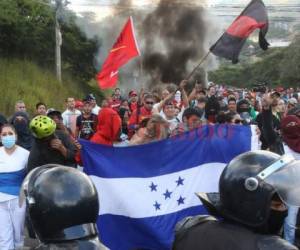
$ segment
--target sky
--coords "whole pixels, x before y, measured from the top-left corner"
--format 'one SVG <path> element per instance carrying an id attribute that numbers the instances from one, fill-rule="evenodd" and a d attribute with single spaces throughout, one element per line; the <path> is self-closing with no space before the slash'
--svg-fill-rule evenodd
<path id="1" fill-rule="evenodd" d="M 78 13 L 83 12 L 92 12 L 96 13 L 97 21 L 99 21 L 104 18 L 112 14 L 111 10 L 111 6 L 117 3 L 119 0 L 69 0 L 70 3 L 68 7 L 74 11 Z M 207 7 L 212 7 L 217 4 L 227 4 L 231 5 L 238 4 L 245 4 L 245 7 L 250 0 L 193 0 L 197 3 L 202 3 L 206 2 Z M 263 0 L 266 5 L 296 4 L 300 4 L 300 0 Z M 157 0 L 132 0 L 133 5 L 136 7 L 142 7 L 159 1 Z M 179 1 L 175 0 L 173 1 Z"/>

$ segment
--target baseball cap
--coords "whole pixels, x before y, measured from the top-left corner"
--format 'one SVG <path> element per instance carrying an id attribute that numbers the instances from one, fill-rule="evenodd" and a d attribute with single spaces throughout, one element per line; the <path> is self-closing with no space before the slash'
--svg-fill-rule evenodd
<path id="1" fill-rule="evenodd" d="M 295 105 L 298 103 L 296 99 L 297 98 L 291 98 L 289 99 L 288 100 L 288 104 L 290 104 L 294 106 Z"/>
<path id="2" fill-rule="evenodd" d="M 88 94 L 84 100 L 88 101 L 92 100 L 96 100 L 95 96 L 91 93 L 89 94 Z"/>
<path id="3" fill-rule="evenodd" d="M 131 90 L 129 93 L 129 97 L 137 96 L 137 92 L 135 90 Z"/>

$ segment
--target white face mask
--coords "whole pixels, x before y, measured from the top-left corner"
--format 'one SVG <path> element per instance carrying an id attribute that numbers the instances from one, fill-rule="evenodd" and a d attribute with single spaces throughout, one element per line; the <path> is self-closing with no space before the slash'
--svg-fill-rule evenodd
<path id="1" fill-rule="evenodd" d="M 12 148 L 15 144 L 16 142 L 16 136 L 14 135 L 8 135 L 4 136 L 1 136 L 1 141 L 4 147 L 8 149 Z"/>

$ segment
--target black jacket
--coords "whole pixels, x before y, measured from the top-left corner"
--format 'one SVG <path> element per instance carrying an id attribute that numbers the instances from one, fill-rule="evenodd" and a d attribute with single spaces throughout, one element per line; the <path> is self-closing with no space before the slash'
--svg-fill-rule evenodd
<path id="1" fill-rule="evenodd" d="M 99 240 L 97 237 L 95 237 L 93 238 L 85 239 L 68 241 L 68 242 L 57 243 L 43 244 L 36 248 L 33 249 L 38 250 L 110 250 L 104 246 Z"/>
<path id="2" fill-rule="evenodd" d="M 263 110 L 256 118 L 257 124 L 261 132 L 260 141 L 261 139 L 262 145 L 261 149 L 265 150 L 268 149 L 273 152 L 277 153 L 281 155 L 284 154 L 283 146 L 280 134 L 280 121 L 277 117 L 273 115 L 271 109 L 267 110 Z"/>
<path id="3" fill-rule="evenodd" d="M 56 130 L 52 139 L 56 138 L 60 139 L 67 150 L 67 155 L 66 159 L 58 150 L 50 148 L 50 139 L 46 140 L 40 139 L 35 138 L 32 148 L 29 155 L 28 163 L 27 168 L 29 173 L 33 169 L 40 166 L 51 163 L 56 164 L 60 164 L 65 166 L 69 166 L 76 167 L 75 159 L 76 149 L 75 145 L 71 141 L 69 135 L 68 135 L 62 131 Z"/>
<path id="4" fill-rule="evenodd" d="M 241 226 L 228 223 L 224 221 L 217 221 L 213 216 L 197 216 L 187 218 L 180 222 L 179 223 L 176 229 L 176 233 L 175 240 L 173 244 L 173 250 L 297 250 L 298 248 L 290 244 L 286 241 L 277 236 L 257 234 Z"/>

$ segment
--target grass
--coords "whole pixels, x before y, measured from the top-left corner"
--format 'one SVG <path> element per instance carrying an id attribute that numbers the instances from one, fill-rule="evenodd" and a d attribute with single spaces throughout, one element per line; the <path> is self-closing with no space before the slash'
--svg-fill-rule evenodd
<path id="1" fill-rule="evenodd" d="M 48 108 L 54 108 L 63 111 L 65 107 L 64 101 L 67 97 L 72 96 L 78 99 L 84 98 L 87 94 L 92 92 L 99 97 L 98 101 L 100 104 L 100 99 L 102 96 L 101 92 L 93 84 L 93 86 L 86 84 L 81 84 L 68 77 L 63 77 L 65 78 L 62 83 L 58 82 L 53 72 L 49 70 L 40 67 L 34 63 L 25 60 L 11 59 L 0 59 L 0 91 L 1 95 L 0 100 L 0 113 L 9 116 L 13 114 L 16 100 L 22 100 L 26 103 L 27 110 L 30 114 L 34 114 L 35 108 L 35 103 L 42 102 L 46 103 Z"/>

